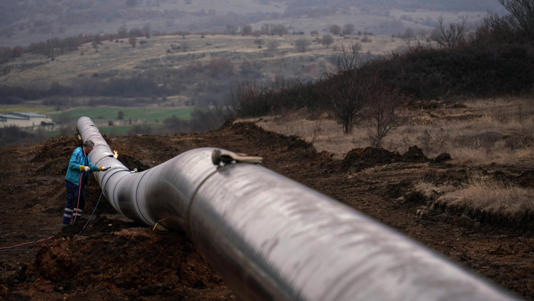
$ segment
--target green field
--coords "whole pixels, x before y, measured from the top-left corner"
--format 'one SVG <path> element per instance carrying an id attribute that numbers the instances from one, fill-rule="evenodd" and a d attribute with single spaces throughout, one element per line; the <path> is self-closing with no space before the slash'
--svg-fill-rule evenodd
<path id="1" fill-rule="evenodd" d="M 102 134 L 104 134 L 112 136 L 117 136 L 128 135 L 134 127 L 135 126 L 114 126 L 110 127 L 100 127 L 99 130 Z"/>
<path id="2" fill-rule="evenodd" d="M 76 120 L 82 116 L 86 116 L 96 120 L 98 119 L 103 120 L 117 120 L 120 111 L 124 112 L 123 120 L 144 120 L 148 122 L 160 122 L 170 117 L 175 116 L 183 120 L 191 120 L 191 114 L 194 109 L 193 107 L 167 108 L 132 108 L 110 107 L 98 107 L 94 108 L 90 107 L 80 107 L 68 111 L 49 114 L 53 118 L 51 119 L 64 121 L 71 120 Z"/>
<path id="3" fill-rule="evenodd" d="M 122 126 L 99 126 L 99 132 L 106 135 L 113 136 L 122 136 L 131 134 L 135 127 L 136 126 L 130 125 L 126 125 Z M 49 131 L 41 132 L 42 135 L 47 138 L 54 137 L 52 136 L 64 135 L 61 130 L 52 130 L 54 131 Z M 160 125 L 154 125 L 150 128 L 157 130 L 163 127 Z M 74 129 L 72 129 L 72 133 L 74 133 Z"/>
<path id="4" fill-rule="evenodd" d="M 53 112 L 55 112 L 54 107 L 50 106 L 38 105 L 0 105 L 0 114 L 2 114 L 14 112 L 31 112 L 41 114 L 49 114 Z"/>

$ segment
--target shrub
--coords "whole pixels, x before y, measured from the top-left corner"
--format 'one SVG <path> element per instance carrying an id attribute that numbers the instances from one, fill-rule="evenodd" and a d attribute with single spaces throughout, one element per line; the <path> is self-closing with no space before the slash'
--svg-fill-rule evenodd
<path id="1" fill-rule="evenodd" d="M 421 99 L 426 99 L 455 96 L 479 96 L 484 97 L 518 93 L 531 90 L 534 79 L 534 50 L 530 47 L 519 45 L 505 45 L 491 49 L 469 46 L 458 48 L 435 49 L 423 48 L 415 48 L 402 55 L 395 55 L 388 59 L 377 60 L 361 67 L 368 72 L 378 71 L 381 77 L 388 85 L 396 88 L 404 94 Z"/>
<path id="2" fill-rule="evenodd" d="M 361 80 L 357 73 L 348 71 L 333 80 L 332 79 L 332 84 L 328 90 L 326 96 L 330 105 L 330 110 L 337 121 L 342 124 L 344 134 L 350 134 L 355 120 L 360 111 L 368 100 L 369 92 L 369 82 Z"/>
<path id="3" fill-rule="evenodd" d="M 297 39 L 295 42 L 295 47 L 297 51 L 301 52 L 305 52 L 307 51 L 309 46 L 310 46 L 310 41 L 306 39 Z"/>
<path id="4" fill-rule="evenodd" d="M 15 126 L 7 126 L 9 127 L 0 128 L 0 145 L 8 145 L 21 143 L 33 141 L 35 137 L 33 134 L 26 132 Z"/>

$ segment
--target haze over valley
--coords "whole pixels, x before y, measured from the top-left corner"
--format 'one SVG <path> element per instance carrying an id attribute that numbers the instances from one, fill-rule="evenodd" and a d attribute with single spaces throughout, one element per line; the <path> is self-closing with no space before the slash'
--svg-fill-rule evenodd
<path id="1" fill-rule="evenodd" d="M 503 13 L 503 8 L 494 0 L 441 1 L 433 0 L 418 1 L 412 0 L 396 0 L 374 1 L 362 0 L 350 1 L 346 0 L 324 1 L 302 0 L 116 0 L 101 1 L 30 0 L 4 1 L 0 4 L 0 46 L 25 46 L 33 42 L 37 42 L 57 37 L 61 38 L 81 34 L 97 34 L 114 33 L 123 27 L 129 29 L 147 26 L 155 32 L 170 33 L 181 31 L 204 32 L 223 32 L 232 31 L 244 25 L 250 25 L 255 29 L 259 29 L 265 24 L 281 24 L 286 26 L 290 32 L 299 32 L 324 31 L 330 24 L 354 24 L 357 31 L 365 31 L 377 34 L 395 34 L 410 28 L 417 30 L 429 30 L 436 26 L 438 17 L 442 16 L 449 22 L 464 20 L 470 23 L 476 22 L 489 13 Z"/>

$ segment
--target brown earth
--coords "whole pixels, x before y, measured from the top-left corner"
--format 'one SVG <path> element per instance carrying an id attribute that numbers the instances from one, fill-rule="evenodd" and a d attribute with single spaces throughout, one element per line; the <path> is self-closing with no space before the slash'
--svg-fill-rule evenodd
<path id="1" fill-rule="evenodd" d="M 158 233 L 119 216 L 105 201 L 98 209 L 96 218 L 80 236 L 80 227 L 73 226 L 61 231 L 60 222 L 65 199 L 64 172 L 71 153 L 77 142 L 73 137 L 58 137 L 41 144 L 12 147 L 0 147 L 0 220 L 0 248 L 55 235 L 51 240 L 15 249 L 0 249 L 0 299 L 11 300 L 35 299 L 96 300 L 138 299 L 145 300 L 232 300 L 237 298 L 209 266 L 184 233 Z M 344 160 L 334 160 L 328 152 L 317 153 L 312 146 L 295 137 L 288 137 L 265 131 L 251 124 L 239 123 L 209 133 L 160 136 L 133 136 L 108 139 L 111 146 L 119 151 L 119 158 L 130 168 L 147 169 L 192 148 L 207 146 L 220 147 L 247 154 L 263 156 L 265 166 L 329 195 L 371 216 L 434 249 L 462 265 L 483 275 L 527 299 L 534 299 L 534 250 L 533 223 L 528 220 L 518 223 L 497 222 L 493 219 L 481 219 L 460 210 L 435 209 L 420 215 L 430 201 L 415 191 L 414 185 L 422 180 L 440 185 L 463 183 L 471 173 L 481 173 L 531 188 L 534 183 L 533 168 L 491 165 L 482 167 L 455 165 L 446 160 L 430 160 L 415 146 L 403 155 L 380 149 L 357 149 L 348 154 Z M 87 190 L 86 214 L 93 210 L 100 193 L 97 184 L 92 180 Z"/>

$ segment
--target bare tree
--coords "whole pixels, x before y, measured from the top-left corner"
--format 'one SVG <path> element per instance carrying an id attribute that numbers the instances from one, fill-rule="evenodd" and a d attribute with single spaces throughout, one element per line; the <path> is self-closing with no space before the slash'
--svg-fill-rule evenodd
<path id="1" fill-rule="evenodd" d="M 534 39 L 534 2 L 531 0 L 498 0 L 501 4 L 511 15 L 510 21 L 514 27 L 518 28 L 529 40 Z"/>
<path id="2" fill-rule="evenodd" d="M 361 40 L 362 43 L 368 43 L 372 42 L 372 39 L 370 39 L 368 34 L 366 33 L 364 33 L 364 35 Z"/>
<path id="3" fill-rule="evenodd" d="M 273 24 L 264 24 L 261 26 L 261 30 L 260 30 L 262 34 L 271 35 L 272 33 Z"/>
<path id="4" fill-rule="evenodd" d="M 406 28 L 406 29 L 403 33 L 399 34 L 399 37 L 405 40 L 410 40 L 415 38 L 416 36 L 415 31 L 411 28 Z"/>
<path id="5" fill-rule="evenodd" d="M 282 36 L 287 34 L 288 32 L 287 28 L 282 24 L 276 24 L 275 26 L 274 24 L 271 30 L 271 34 L 273 35 L 277 35 Z"/>
<path id="6" fill-rule="evenodd" d="M 398 117 L 396 113 L 396 110 L 402 99 L 398 91 L 398 90 L 390 88 L 381 83 L 376 75 L 372 77 L 373 84 L 369 90 L 368 103 L 368 107 L 365 115 L 370 119 L 372 126 L 368 136 L 373 147 L 382 147 L 383 140 L 398 123 Z"/>
<path id="7" fill-rule="evenodd" d="M 259 47 L 257 48 L 262 48 L 265 43 L 266 42 L 262 39 L 257 39 L 253 42 Z"/>
<path id="8" fill-rule="evenodd" d="M 91 43 L 93 48 L 94 48 L 96 52 L 98 52 L 99 44 L 99 43 L 95 38 Z"/>
<path id="9" fill-rule="evenodd" d="M 244 35 L 251 35 L 253 31 L 252 26 L 250 25 L 244 25 L 241 30 L 241 34 Z"/>
<path id="10" fill-rule="evenodd" d="M 130 36 L 128 42 L 129 40 L 129 44 L 133 47 L 131 48 L 135 48 L 136 46 L 137 40 L 136 42 L 136 37 L 134 36 Z"/>
<path id="11" fill-rule="evenodd" d="M 151 27 L 150 23 L 146 23 L 148 24 L 145 24 L 141 30 L 142 30 L 144 36 L 148 39 L 151 37 Z"/>
<path id="12" fill-rule="evenodd" d="M 295 47 L 297 51 L 301 52 L 305 52 L 307 51 L 310 44 L 310 41 L 306 39 L 297 39 L 295 42 Z"/>
<path id="13" fill-rule="evenodd" d="M 128 36 L 128 30 L 124 25 L 122 26 L 118 29 L 118 37 L 120 38 L 124 38 Z"/>
<path id="14" fill-rule="evenodd" d="M 337 60 L 336 64 L 339 71 L 343 71 L 354 70 L 360 66 L 362 62 L 361 56 L 359 52 L 361 49 L 361 44 L 355 43 L 349 47 L 351 48 L 345 48 L 345 46 L 341 46 L 341 53 L 337 56 Z"/>
<path id="15" fill-rule="evenodd" d="M 237 33 L 238 27 L 235 25 L 231 24 L 227 24 L 225 28 L 225 32 L 228 34 L 233 35 Z"/>
<path id="16" fill-rule="evenodd" d="M 334 38 L 330 35 L 325 35 L 321 38 L 320 42 L 321 44 L 326 46 L 327 48 L 334 42 Z"/>
<path id="17" fill-rule="evenodd" d="M 341 32 L 341 27 L 338 25 L 331 25 L 329 28 L 330 33 L 334 34 L 335 35 L 339 35 Z"/>
<path id="18" fill-rule="evenodd" d="M 272 40 L 267 43 L 267 50 L 271 53 L 272 53 L 277 50 L 280 45 L 280 42 L 277 40 Z"/>
<path id="19" fill-rule="evenodd" d="M 143 31 L 139 28 L 133 28 L 129 30 L 128 35 L 131 36 L 140 37 L 144 35 Z"/>
<path id="20" fill-rule="evenodd" d="M 257 102 L 261 94 L 261 90 L 253 84 L 247 83 L 249 84 L 241 84 L 236 88 L 232 90 L 231 98 L 232 100 L 233 111 L 237 112 L 238 115 L 243 116 L 257 116 L 263 114 L 266 110 L 264 102 Z"/>
<path id="21" fill-rule="evenodd" d="M 329 99 L 331 106 L 331 110 L 336 120 L 342 124 L 344 134 L 348 134 L 352 133 L 354 123 L 357 117 L 367 100 L 368 94 L 368 83 L 359 79 L 357 71 L 353 71 L 338 75 L 334 83 L 329 90 Z"/>
<path id="22" fill-rule="evenodd" d="M 466 29 L 465 22 L 459 23 L 451 23 L 448 27 L 445 25 L 442 17 L 440 17 L 438 21 L 439 25 L 434 31 L 431 36 L 432 39 L 438 43 L 442 47 L 452 48 L 456 47 L 465 42 Z"/>
<path id="23" fill-rule="evenodd" d="M 343 28 L 342 33 L 345 35 L 349 35 L 353 34 L 355 30 L 355 26 L 352 24 L 345 24 Z"/>

